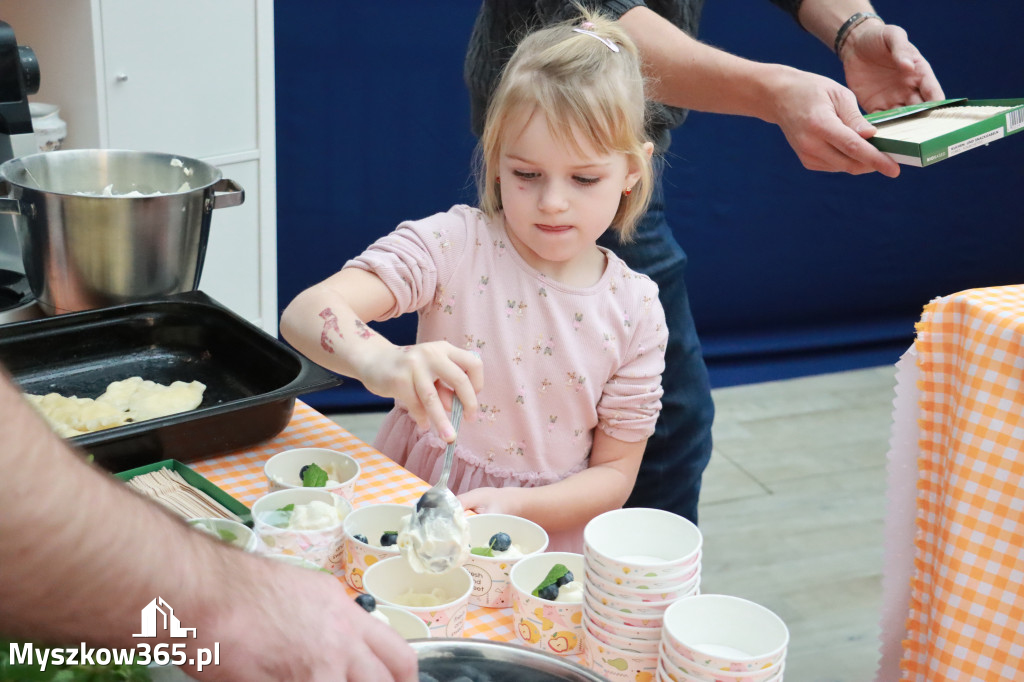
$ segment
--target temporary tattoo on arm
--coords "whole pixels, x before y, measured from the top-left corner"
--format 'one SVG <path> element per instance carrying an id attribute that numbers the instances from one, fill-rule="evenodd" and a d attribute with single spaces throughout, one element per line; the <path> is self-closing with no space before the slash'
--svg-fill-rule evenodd
<path id="1" fill-rule="evenodd" d="M 327 352 L 333 354 L 335 351 L 332 343 L 327 333 L 334 331 L 340 339 L 344 337 L 340 330 L 337 319 L 332 310 L 328 307 L 320 311 L 319 315 L 324 321 L 321 337 L 321 346 Z"/>
<path id="2" fill-rule="evenodd" d="M 357 319 L 355 322 L 357 333 L 360 338 L 367 339 L 371 337 L 375 334 L 374 330 L 372 329 L 362 321 Z"/>

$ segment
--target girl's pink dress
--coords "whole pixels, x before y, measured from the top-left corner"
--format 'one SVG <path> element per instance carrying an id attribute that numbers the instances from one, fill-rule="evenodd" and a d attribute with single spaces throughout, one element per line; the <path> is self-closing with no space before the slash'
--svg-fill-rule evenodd
<path id="1" fill-rule="evenodd" d="M 373 271 L 392 291 L 397 301 L 388 318 L 415 311 L 419 314 L 417 342 L 442 340 L 479 353 L 484 363 L 484 389 L 479 393 L 480 413 L 475 422 L 461 425 L 449 487 L 457 494 L 482 486 L 539 486 L 558 481 L 587 467 L 594 428 L 600 428 L 614 438 L 631 443 L 650 437 L 660 410 L 661 382 L 667 331 L 656 285 L 647 277 L 630 270 L 620 258 L 606 250 L 607 268 L 598 283 L 586 288 L 569 287 L 547 278 L 527 264 L 513 248 L 500 222 L 490 222 L 480 210 L 461 205 L 422 220 L 405 222 L 345 265 Z M 419 429 L 403 408 L 397 407 L 386 417 L 374 446 L 421 478 L 433 483 L 439 478 L 445 443 L 432 431 Z M 551 534 L 549 549 L 580 552 L 582 548 L 582 528 Z"/>

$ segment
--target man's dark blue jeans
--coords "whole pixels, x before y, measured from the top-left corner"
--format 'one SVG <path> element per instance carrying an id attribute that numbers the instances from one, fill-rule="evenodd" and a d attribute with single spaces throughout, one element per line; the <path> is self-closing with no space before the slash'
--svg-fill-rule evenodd
<path id="1" fill-rule="evenodd" d="M 702 475 L 710 459 L 712 448 L 711 429 L 714 411 L 707 371 L 691 312 L 684 276 L 687 258 L 666 220 L 661 182 L 658 174 L 650 208 L 638 225 L 634 242 L 620 245 L 614 232 L 606 232 L 599 242 L 622 257 L 631 268 L 649 276 L 658 284 L 669 332 L 663 379 L 663 407 L 653 435 L 648 441 L 635 486 L 626 506 L 659 508 L 681 515 L 696 523 Z"/>

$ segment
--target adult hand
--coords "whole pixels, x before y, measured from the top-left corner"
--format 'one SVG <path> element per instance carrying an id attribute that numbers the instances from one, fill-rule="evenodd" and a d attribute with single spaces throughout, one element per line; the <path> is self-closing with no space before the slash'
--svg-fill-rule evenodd
<path id="1" fill-rule="evenodd" d="M 251 557 L 254 561 L 270 564 L 257 571 L 265 578 L 258 583 L 249 583 L 252 593 L 218 616 L 218 621 L 199 631 L 225 640 L 231 639 L 232 645 L 222 644 L 220 665 L 206 668 L 202 674 L 190 671 L 197 679 L 266 681 L 299 680 L 311 682 L 414 682 L 418 679 L 416 654 L 396 631 L 366 613 L 346 592 L 337 579 L 322 573 L 280 564 L 271 559 Z"/>
<path id="2" fill-rule="evenodd" d="M 359 375 L 367 389 L 379 395 L 394 398 L 397 404 L 405 408 L 421 428 L 434 427 L 442 439 L 451 443 L 456 436 L 446 413 L 451 407 L 453 393 L 458 395 L 469 419 L 475 418 L 478 407 L 476 394 L 483 386 L 483 366 L 480 357 L 474 352 L 458 348 L 444 340 L 401 347 L 391 346 L 367 357 Z"/>
<path id="3" fill-rule="evenodd" d="M 865 111 L 871 112 L 946 98 L 929 64 L 909 40 L 906 31 L 899 26 L 885 24 L 875 19 L 869 19 L 853 29 L 840 51 L 847 84 Z"/>
<path id="4" fill-rule="evenodd" d="M 868 143 L 866 139 L 874 135 L 876 130 L 862 115 L 853 92 L 832 80 L 818 75 L 780 66 L 778 83 L 771 90 L 774 95 L 771 115 L 765 119 L 777 124 L 805 167 L 812 170 L 861 174 L 877 171 L 889 177 L 896 177 L 900 173 L 898 164 Z"/>

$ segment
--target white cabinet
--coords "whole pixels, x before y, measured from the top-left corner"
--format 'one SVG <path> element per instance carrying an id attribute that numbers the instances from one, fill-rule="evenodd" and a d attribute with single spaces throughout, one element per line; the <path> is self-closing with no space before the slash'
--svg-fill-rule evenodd
<path id="1" fill-rule="evenodd" d="M 107 148 L 158 151 L 194 157 L 215 165 L 244 188 L 247 197 L 242 205 L 212 212 L 211 233 L 200 289 L 273 334 L 277 333 L 276 206 L 273 22 L 273 0 L 111 0 L 0 0 L 0 19 L 12 25 L 19 44 L 32 46 L 40 65 L 41 87 L 31 100 L 58 104 L 70 130 L 63 148 Z"/>

